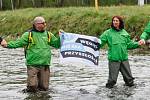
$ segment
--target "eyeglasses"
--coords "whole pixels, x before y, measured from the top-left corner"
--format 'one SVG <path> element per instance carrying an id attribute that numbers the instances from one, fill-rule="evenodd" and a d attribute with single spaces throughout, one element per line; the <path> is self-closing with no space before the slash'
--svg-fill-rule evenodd
<path id="1" fill-rule="evenodd" d="M 42 23 L 36 23 L 39 24 L 43 24 L 44 26 L 45 22 Z"/>

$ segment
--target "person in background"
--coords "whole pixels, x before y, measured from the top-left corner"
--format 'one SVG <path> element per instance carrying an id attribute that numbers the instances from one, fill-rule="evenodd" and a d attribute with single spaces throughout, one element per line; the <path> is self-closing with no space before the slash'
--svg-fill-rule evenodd
<path id="1" fill-rule="evenodd" d="M 141 34 L 140 38 L 140 40 L 141 38 L 140 43 L 144 45 L 146 42 L 146 40 L 150 39 L 150 21 L 145 28 L 143 33 Z"/>
<path id="2" fill-rule="evenodd" d="M 108 82 L 106 83 L 106 87 L 109 88 L 114 88 L 112 87 L 116 84 L 119 72 L 121 72 L 122 75 L 126 86 L 130 86 L 128 87 L 134 86 L 134 77 L 132 75 L 128 59 L 128 49 L 134 49 L 139 47 L 140 44 L 141 46 L 140 42 L 133 42 L 130 38 L 130 36 L 124 28 L 124 23 L 122 17 L 118 16 L 114 16 L 112 19 L 111 28 L 105 31 L 100 37 L 101 42 L 100 47 L 101 47 L 106 44 L 108 45 L 108 59 L 109 73 Z"/>
<path id="3" fill-rule="evenodd" d="M 6 40 L 1 37 L 0 38 L 0 44 L 6 44 L 8 42 L 4 41 Z"/>
<path id="4" fill-rule="evenodd" d="M 7 43 L 1 43 L 2 46 L 8 48 L 14 48 L 25 47 L 25 54 L 27 69 L 27 87 L 26 91 L 29 92 L 35 92 L 39 90 L 43 91 L 47 91 L 49 87 L 49 85 L 50 69 L 49 69 L 51 58 L 51 46 L 57 48 L 61 47 L 60 46 L 60 39 L 59 37 L 57 38 L 51 33 L 46 30 L 46 23 L 44 18 L 40 16 L 36 16 L 33 21 L 33 25 L 32 29 L 24 33 L 20 38 L 15 41 L 11 41 Z"/>

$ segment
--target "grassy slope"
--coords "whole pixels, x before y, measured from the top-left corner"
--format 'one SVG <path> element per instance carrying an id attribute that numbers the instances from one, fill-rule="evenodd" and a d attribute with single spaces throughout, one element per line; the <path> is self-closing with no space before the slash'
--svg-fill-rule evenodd
<path id="1" fill-rule="evenodd" d="M 116 15 L 120 15 L 124 17 L 126 30 L 132 35 L 134 36 L 136 32 L 139 36 L 150 19 L 150 6 L 148 5 L 147 5 L 143 7 L 135 6 L 121 6 L 103 7 L 99 8 L 99 12 L 97 13 L 94 8 L 90 7 L 82 7 L 76 8 L 72 7 L 66 8 L 33 8 L 23 9 L 12 11 L 1 11 L 0 14 L 0 35 L 5 36 L 3 35 L 11 34 L 22 33 L 27 30 L 32 26 L 32 21 L 35 16 L 44 16 L 48 24 L 47 29 L 55 33 L 60 29 L 62 29 L 67 32 L 75 32 L 81 34 L 91 35 L 94 36 L 98 36 L 105 30 L 109 28 L 112 16 Z"/>

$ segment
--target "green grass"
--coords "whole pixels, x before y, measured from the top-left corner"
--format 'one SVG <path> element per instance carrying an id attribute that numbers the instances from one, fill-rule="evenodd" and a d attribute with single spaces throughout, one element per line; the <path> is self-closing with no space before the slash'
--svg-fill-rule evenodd
<path id="1" fill-rule="evenodd" d="M 44 16 L 47 22 L 47 29 L 54 33 L 58 32 L 59 29 L 62 29 L 67 32 L 73 32 L 81 34 L 91 35 L 94 36 L 98 36 L 104 32 L 104 31 L 110 27 L 111 20 L 112 16 L 116 15 L 120 15 L 124 17 L 125 25 L 126 30 L 133 36 L 138 35 L 139 36 L 142 32 L 145 26 L 148 22 L 150 19 L 150 5 L 146 5 L 142 7 L 136 6 L 120 6 L 104 7 L 100 7 L 98 12 L 97 13 L 93 7 L 81 7 L 77 8 L 73 7 L 63 8 L 33 8 L 21 9 L 13 11 L 1 11 L 0 14 L 0 36 L 4 36 L 9 34 L 14 35 L 17 33 L 21 33 L 22 34 L 27 30 L 32 27 L 32 20 L 33 20 L 35 16 Z"/>

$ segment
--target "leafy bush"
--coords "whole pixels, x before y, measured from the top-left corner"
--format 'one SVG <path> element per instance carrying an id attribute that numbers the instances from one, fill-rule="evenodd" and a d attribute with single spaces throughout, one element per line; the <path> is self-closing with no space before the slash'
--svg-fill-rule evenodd
<path id="1" fill-rule="evenodd" d="M 121 6 L 103 7 L 99 8 L 99 12 L 95 12 L 95 8 L 91 7 L 81 7 L 77 8 L 73 7 L 65 8 L 31 8 L 23 9 L 12 11 L 1 11 L 0 18 L 0 35 L 4 36 L 9 35 L 15 36 L 18 32 L 22 34 L 27 30 L 32 27 L 32 20 L 33 20 L 35 16 L 44 16 L 47 22 L 47 29 L 54 33 L 57 33 L 59 29 L 62 29 L 67 32 L 72 32 L 80 34 L 84 34 L 88 35 L 97 36 L 101 35 L 104 31 L 110 27 L 111 20 L 112 16 L 117 15 L 123 16 L 124 17 L 125 25 L 126 30 L 130 33 L 132 37 L 139 36 L 150 19 L 150 11 L 149 13 L 150 6 L 146 5 L 148 6 L 141 7 L 137 6 Z"/>

